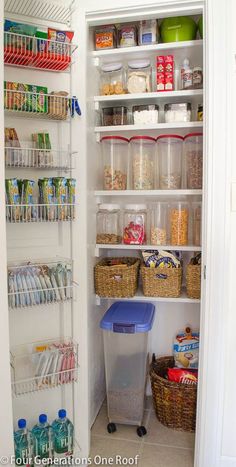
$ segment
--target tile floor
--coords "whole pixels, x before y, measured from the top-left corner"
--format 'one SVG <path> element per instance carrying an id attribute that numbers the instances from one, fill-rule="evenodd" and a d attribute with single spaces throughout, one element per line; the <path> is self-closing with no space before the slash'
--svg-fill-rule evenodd
<path id="1" fill-rule="evenodd" d="M 92 459 L 97 455 L 107 458 L 119 455 L 123 457 L 132 457 L 139 456 L 138 467 L 193 467 L 194 449 L 194 434 L 175 431 L 167 428 L 160 424 L 156 418 L 152 405 L 152 399 L 147 397 L 144 424 L 147 429 L 147 435 L 142 438 L 138 438 L 135 427 L 122 425 L 117 425 L 117 431 L 113 434 L 108 434 L 106 427 L 108 422 L 107 415 L 106 403 L 104 403 L 92 428 L 92 442 L 90 455 Z"/>

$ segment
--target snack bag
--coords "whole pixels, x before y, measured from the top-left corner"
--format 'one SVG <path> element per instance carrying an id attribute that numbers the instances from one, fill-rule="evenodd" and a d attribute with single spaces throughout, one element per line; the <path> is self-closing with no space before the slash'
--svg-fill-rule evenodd
<path id="1" fill-rule="evenodd" d="M 168 380 L 173 382 L 186 384 L 191 385 L 197 385 L 198 379 L 198 371 L 196 370 L 188 370 L 177 368 L 168 368 L 167 372 Z"/>
<path id="2" fill-rule="evenodd" d="M 70 47 L 69 45 L 72 41 L 74 34 L 74 32 L 70 31 L 62 31 L 51 28 L 48 28 L 48 40 L 50 40 L 49 44 L 48 45 L 48 51 L 51 53 L 61 55 L 70 55 Z"/>
<path id="3" fill-rule="evenodd" d="M 198 369 L 199 340 L 199 332 L 197 331 L 193 332 L 189 326 L 186 329 L 178 334 L 174 342 L 173 351 L 175 362 L 175 366 L 179 368 L 189 368 Z"/>

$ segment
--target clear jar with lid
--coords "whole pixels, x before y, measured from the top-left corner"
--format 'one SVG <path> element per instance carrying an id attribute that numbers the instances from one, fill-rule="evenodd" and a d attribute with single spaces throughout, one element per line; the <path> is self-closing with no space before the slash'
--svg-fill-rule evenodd
<path id="1" fill-rule="evenodd" d="M 122 240 L 120 222 L 120 206 L 117 204 L 100 204 L 99 207 L 96 218 L 97 223 L 97 227 L 96 244 L 119 244 Z"/>
<path id="2" fill-rule="evenodd" d="M 147 221 L 147 206 L 144 204 L 129 204 L 125 206 L 123 222 L 123 243 L 131 245 L 140 245 L 146 243 Z"/>
<path id="3" fill-rule="evenodd" d="M 201 246 L 201 225 L 202 211 L 202 207 L 200 202 L 194 202 L 192 203 L 193 217 L 193 244 L 196 246 Z"/>
<path id="4" fill-rule="evenodd" d="M 133 124 L 137 125 L 143 125 L 156 124 L 158 123 L 159 113 L 159 106 L 154 104 L 149 104 L 145 105 L 137 105 L 132 107 Z"/>
<path id="5" fill-rule="evenodd" d="M 129 141 L 127 138 L 120 136 L 106 136 L 101 139 L 103 162 L 103 186 L 104 190 L 126 190 L 127 186 L 127 179 L 128 157 L 128 145 Z"/>
<path id="6" fill-rule="evenodd" d="M 187 185 L 187 189 L 202 189 L 203 161 L 203 133 L 191 133 L 186 135 L 184 139 L 185 153 L 186 163 Z"/>
<path id="7" fill-rule="evenodd" d="M 105 64 L 101 67 L 100 72 L 100 95 L 119 95 L 125 93 L 125 75 L 124 68 L 121 63 L 112 63 L 108 64 Z"/>
<path id="8" fill-rule="evenodd" d="M 181 188 L 182 170 L 183 141 L 183 136 L 172 134 L 166 135 L 160 135 L 157 139 L 157 149 L 159 168 L 160 185 L 160 189 L 170 190 L 179 189 Z"/>
<path id="9" fill-rule="evenodd" d="M 149 190 L 154 189 L 154 166 L 156 146 L 156 142 L 155 138 L 148 136 L 135 136 L 130 139 L 131 153 L 131 163 L 130 172 L 132 176 L 132 189 L 137 190 Z"/>
<path id="10" fill-rule="evenodd" d="M 128 64 L 127 88 L 128 92 L 132 94 L 137 93 L 142 93 L 151 92 L 151 69 L 150 60 L 137 60 L 135 61 L 130 61 Z"/>
<path id="11" fill-rule="evenodd" d="M 150 241 L 151 245 L 168 245 L 167 235 L 168 237 L 167 230 L 168 204 L 165 202 L 159 202 L 151 205 L 150 220 Z"/>
<path id="12" fill-rule="evenodd" d="M 189 203 L 184 201 L 182 202 L 175 202 L 171 204 L 170 209 L 170 214 L 169 218 L 170 226 L 170 241 L 171 245 L 182 246 L 188 245 L 189 225 L 189 214 L 190 210 L 189 207 Z"/>

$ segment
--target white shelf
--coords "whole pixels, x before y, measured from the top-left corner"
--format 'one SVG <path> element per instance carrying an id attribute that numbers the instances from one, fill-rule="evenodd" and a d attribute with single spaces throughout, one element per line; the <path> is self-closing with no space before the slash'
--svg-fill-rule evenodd
<path id="1" fill-rule="evenodd" d="M 96 244 L 95 251 L 95 256 L 98 257 L 100 256 L 100 250 L 155 250 L 159 249 L 163 250 L 180 251 L 185 251 L 194 252 L 201 251 L 202 248 L 198 246 L 192 245 L 183 246 L 169 245 L 152 245 L 148 244 L 144 245 L 135 245 L 115 244 Z"/>
<path id="2" fill-rule="evenodd" d="M 196 89 L 194 90 L 178 90 L 174 91 L 154 92 L 147 93 L 131 94 L 109 95 L 103 95 L 95 96 L 94 99 L 95 103 L 98 102 L 117 102 L 124 101 L 122 102 L 131 101 L 148 101 L 156 99 L 161 100 L 165 100 L 166 98 L 171 99 L 188 98 L 192 98 L 200 96 L 203 96 L 203 89 Z"/>
<path id="3" fill-rule="evenodd" d="M 170 123 L 162 123 L 146 125 L 127 125 L 105 126 L 99 126 L 95 127 L 95 133 L 122 132 L 138 131 L 161 130 L 173 130 L 194 128 L 194 129 L 203 127 L 203 122 L 199 121 L 200 122 L 196 121 L 192 122 Z"/>
<path id="4" fill-rule="evenodd" d="M 113 196 L 117 197 L 122 196 L 122 197 L 127 196 L 134 196 L 138 197 L 139 196 L 143 197 L 146 196 L 150 197 L 159 196 L 201 196 L 202 194 L 202 190 L 196 190 L 198 189 L 193 190 L 187 189 L 182 189 L 178 190 L 98 190 L 94 192 L 95 197 L 102 197 Z"/>
<path id="5" fill-rule="evenodd" d="M 180 297 L 175 298 L 157 297 L 150 297 L 144 296 L 141 290 L 138 290 L 137 294 L 133 297 L 129 298 L 114 298 L 110 297 L 108 298 L 100 297 L 96 294 L 96 305 L 100 305 L 102 300 L 106 300 L 129 301 L 141 301 L 154 302 L 175 303 L 186 303 L 190 304 L 194 303 L 199 304 L 200 300 L 198 299 L 194 299 L 188 298 L 185 290 L 183 288 L 183 290 Z"/>
<path id="6" fill-rule="evenodd" d="M 127 56 L 131 56 L 141 54 L 146 56 L 151 54 L 149 53 L 156 53 L 160 52 L 167 51 L 171 52 L 172 50 L 181 49 L 192 48 L 203 47 L 203 40 L 195 40 L 191 41 L 187 41 L 167 43 L 163 43 L 150 45 L 131 47 L 111 49 L 98 51 L 92 51 L 92 57 L 96 58 L 105 57 L 109 57 L 114 58 L 112 57 Z"/>
<path id="7" fill-rule="evenodd" d="M 63 3 L 59 0 L 39 0 L 35 1 L 23 0 L 5 0 L 5 13 L 6 17 L 13 14 L 26 16 L 33 17 L 36 19 L 51 21 L 64 24 L 69 24 L 72 11 L 73 11 L 73 6 L 74 0 L 63 0 Z"/>

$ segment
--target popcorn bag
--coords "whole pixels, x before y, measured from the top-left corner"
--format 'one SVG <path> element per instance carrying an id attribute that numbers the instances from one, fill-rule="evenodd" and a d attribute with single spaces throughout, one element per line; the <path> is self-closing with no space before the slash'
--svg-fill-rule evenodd
<path id="1" fill-rule="evenodd" d="M 192 331 L 190 327 L 186 327 L 185 331 L 182 331 L 176 336 L 173 347 L 173 351 L 175 362 L 175 366 L 179 368 L 189 368 L 198 369 L 199 340 L 199 331 Z"/>

